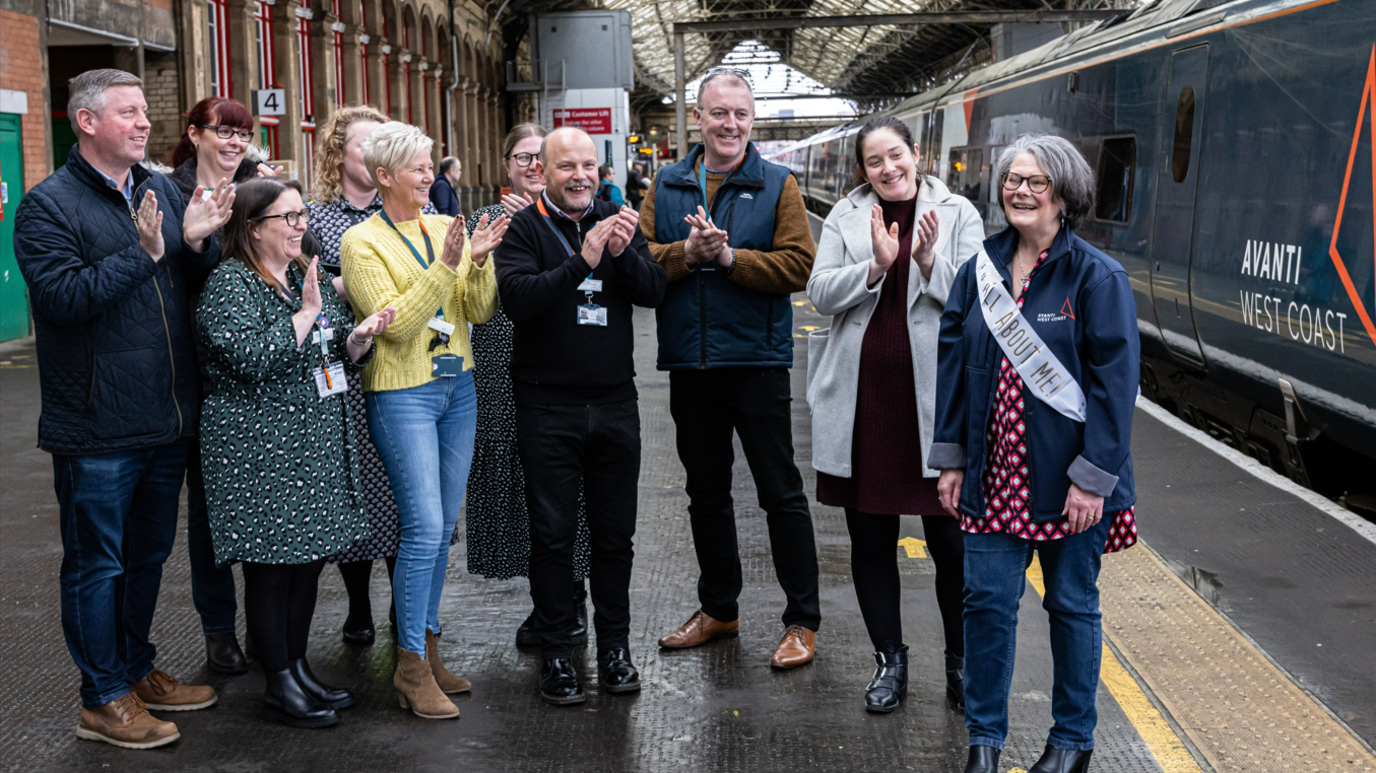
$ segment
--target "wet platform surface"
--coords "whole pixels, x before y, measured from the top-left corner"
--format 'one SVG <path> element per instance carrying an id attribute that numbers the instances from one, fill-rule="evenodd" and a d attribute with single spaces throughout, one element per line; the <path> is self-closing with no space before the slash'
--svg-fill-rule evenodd
<path id="1" fill-rule="evenodd" d="M 388 597 L 380 561 L 372 584 L 379 642 L 370 648 L 343 644 L 338 634 L 347 608 L 343 586 L 332 567 L 324 574 L 309 656 L 319 677 L 357 690 L 360 700 L 334 729 L 301 732 L 259 720 L 262 674 L 211 678 L 204 668 L 203 638 L 191 602 L 183 533 L 168 564 L 154 630 L 161 667 L 186 681 L 210 682 L 221 692 L 219 704 L 205 711 L 162 715 L 179 723 L 183 739 L 167 748 L 137 753 L 75 739 L 79 678 L 62 642 L 56 575 L 61 557 L 50 458 L 33 447 L 40 399 L 32 345 L 7 345 L 0 353 L 0 637 L 7 661 L 0 675 L 0 697 L 12 717 L 0 730 L 0 770 L 354 771 L 380 769 L 490 771 L 961 771 L 967 740 L 962 717 L 945 704 L 940 621 L 932 588 L 933 566 L 914 543 L 895 547 L 904 579 L 904 631 L 912 660 L 909 700 L 894 714 L 874 717 L 862 710 L 862 694 L 874 665 L 850 579 L 849 545 L 841 510 L 814 505 L 823 613 L 816 663 L 791 672 L 773 673 L 767 664 L 781 631 L 782 594 L 775 583 L 764 519 L 739 452 L 735 494 L 745 581 L 740 638 L 685 651 L 659 651 L 653 642 L 695 611 L 696 568 L 668 408 L 668 378 L 654 370 L 653 315 L 642 311 L 636 321 L 644 451 L 632 603 L 631 649 L 645 685 L 639 696 L 601 696 L 588 676 L 589 702 L 577 708 L 550 708 L 537 698 L 538 653 L 514 647 L 514 630 L 531 608 L 525 580 L 493 581 L 466 574 L 463 542 L 453 550 L 441 617 L 446 629 L 440 648 L 451 670 L 474 681 L 474 692 L 457 700 L 463 716 L 455 722 L 424 722 L 398 707 L 390 681 L 396 660 L 385 618 Z M 1113 650 L 1105 659 L 1094 770 L 1107 771 L 1281 770 L 1260 758 L 1217 754 L 1212 745 L 1237 747 L 1239 739 L 1186 711 L 1192 699 L 1216 713 L 1247 713 L 1245 704 L 1223 711 L 1228 693 L 1191 697 L 1166 676 L 1184 666 L 1168 657 L 1206 628 L 1260 659 L 1241 680 L 1279 664 L 1279 680 L 1347 753 L 1340 770 L 1370 771 L 1369 750 L 1310 697 L 1331 703 L 1337 716 L 1371 741 L 1372 635 L 1376 566 L 1349 528 L 1285 499 L 1140 411 L 1136 442 L 1142 535 L 1164 562 L 1144 546 L 1106 562 L 1105 583 L 1122 583 L 1115 601 L 1106 590 L 1105 625 Z M 1048 632 L 1034 577 L 1024 597 L 1011 705 L 1011 731 L 1001 770 L 1027 769 L 1037 758 L 1051 722 Z M 1268 514 L 1239 544 L 1228 512 L 1206 506 L 1228 476 Z M 800 337 L 794 376 L 795 449 L 810 497 L 814 492 L 807 407 L 803 401 L 805 347 Z M 1227 619 L 1175 579 L 1175 563 L 1217 574 Z M 1272 602 L 1273 577 L 1291 578 L 1293 595 Z M 596 674 L 591 646 L 576 653 L 581 674 Z M 1165 628 L 1153 615 L 1168 607 L 1177 611 L 1179 629 Z M 825 322 L 799 306 L 798 332 Z M 1297 556 L 1291 567 L 1246 540 Z M 903 537 L 922 538 L 920 519 L 904 519 Z M 1316 656 L 1305 645 L 1317 634 L 1332 650 Z M 1262 528 L 1290 528 L 1268 543 Z M 1330 773 L 1318 762 L 1288 769 Z M 1142 635 L 1114 640 L 1113 626 Z M 1180 639 L 1150 639 L 1163 629 Z"/>

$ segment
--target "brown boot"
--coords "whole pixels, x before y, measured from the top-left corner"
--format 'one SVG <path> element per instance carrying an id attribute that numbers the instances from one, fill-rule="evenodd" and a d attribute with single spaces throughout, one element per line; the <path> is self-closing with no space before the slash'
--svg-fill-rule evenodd
<path id="1" fill-rule="evenodd" d="M 96 709 L 81 709 L 76 735 L 79 739 L 102 741 L 119 747 L 131 749 L 149 749 L 169 744 L 179 739 L 179 731 L 174 723 L 158 720 L 149 714 L 145 705 L 136 694 L 131 693 Z"/>
<path id="2" fill-rule="evenodd" d="M 771 668 L 783 670 L 791 669 L 811 662 L 815 655 L 815 632 L 800 625 L 789 625 L 786 630 L 771 660 Z"/>
<path id="3" fill-rule="evenodd" d="M 165 672 L 155 668 L 142 680 L 131 686 L 133 691 L 149 709 L 164 711 L 185 711 L 196 710 L 208 707 L 216 703 L 218 699 L 213 687 L 181 685 L 176 679 Z"/>
<path id="4" fill-rule="evenodd" d="M 459 709 L 446 697 L 437 684 L 430 666 L 420 655 L 398 647 L 398 662 L 393 681 L 394 686 L 397 690 L 401 708 L 410 708 L 416 716 L 426 719 L 450 719 L 459 717 Z"/>
<path id="5" fill-rule="evenodd" d="M 684 624 L 674 632 L 658 640 L 659 647 L 675 649 L 695 647 L 715 639 L 733 638 L 738 635 L 739 621 L 721 622 L 699 610 Z"/>
<path id="6" fill-rule="evenodd" d="M 436 683 L 440 690 L 446 694 L 457 694 L 471 691 L 471 684 L 468 680 L 454 676 L 446 668 L 439 655 L 437 645 L 438 636 L 427 629 L 426 634 L 426 660 L 429 664 Z"/>

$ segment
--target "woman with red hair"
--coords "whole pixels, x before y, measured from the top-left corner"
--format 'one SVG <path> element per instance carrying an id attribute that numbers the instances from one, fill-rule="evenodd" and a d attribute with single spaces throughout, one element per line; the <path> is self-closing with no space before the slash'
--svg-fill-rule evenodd
<path id="1" fill-rule="evenodd" d="M 189 199 L 198 185 L 209 191 L 225 180 L 236 183 L 260 176 L 272 176 L 281 170 L 266 166 L 263 152 L 251 144 L 254 137 L 253 119 L 247 107 L 235 100 L 221 97 L 209 97 L 199 102 L 185 114 L 186 130 L 174 152 L 172 164 L 176 169 L 169 177 Z"/>

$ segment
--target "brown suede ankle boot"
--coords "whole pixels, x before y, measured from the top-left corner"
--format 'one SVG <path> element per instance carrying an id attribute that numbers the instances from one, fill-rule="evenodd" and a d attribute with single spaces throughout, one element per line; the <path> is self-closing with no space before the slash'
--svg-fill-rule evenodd
<path id="1" fill-rule="evenodd" d="M 439 637 L 427 629 L 426 634 L 426 660 L 430 667 L 436 683 L 441 691 L 446 694 L 456 694 L 470 692 L 472 684 L 468 680 L 454 676 L 446 668 L 438 652 L 437 642 Z"/>
<path id="2" fill-rule="evenodd" d="M 437 684 L 429 663 L 418 654 L 398 647 L 398 662 L 393 681 L 402 708 L 409 708 L 416 716 L 426 719 L 450 719 L 459 717 L 459 709 L 446 697 Z"/>

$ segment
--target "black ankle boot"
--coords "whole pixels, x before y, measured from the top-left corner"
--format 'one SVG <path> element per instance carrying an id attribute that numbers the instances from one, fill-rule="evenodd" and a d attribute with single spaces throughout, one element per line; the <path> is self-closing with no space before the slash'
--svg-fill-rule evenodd
<path id="1" fill-rule="evenodd" d="M 534 620 L 535 614 L 533 610 L 518 628 L 516 634 L 516 642 L 517 646 L 535 646 L 540 644 L 540 639 L 534 632 Z"/>
<path id="2" fill-rule="evenodd" d="M 323 684 L 314 676 L 306 660 L 302 658 L 290 662 L 288 669 L 306 694 L 318 702 L 335 710 L 339 710 L 354 705 L 356 696 L 348 689 L 331 687 Z"/>
<path id="3" fill-rule="evenodd" d="M 580 583 L 575 596 L 575 622 L 573 627 L 570 631 L 571 643 L 575 645 L 587 643 L 588 633 L 587 592 Z"/>
<path id="4" fill-rule="evenodd" d="M 541 698 L 549 703 L 558 706 L 580 704 L 586 702 L 586 695 L 581 688 L 576 672 L 569 658 L 550 658 L 544 660 L 541 672 Z"/>
<path id="5" fill-rule="evenodd" d="M 246 657 L 239 645 L 235 632 L 231 631 L 226 633 L 206 634 L 207 664 L 208 669 L 216 674 L 237 675 L 246 673 L 249 668 Z"/>
<path id="6" fill-rule="evenodd" d="M 1047 745 L 1040 759 L 1027 773 L 1087 773 L 1093 750 L 1064 750 Z"/>
<path id="7" fill-rule="evenodd" d="M 263 714 L 264 718 L 298 728 L 321 728 L 336 724 L 339 719 L 335 710 L 318 702 L 307 694 L 293 675 L 291 669 L 265 673 L 266 683 Z"/>
<path id="8" fill-rule="evenodd" d="M 627 648 L 613 648 L 598 654 L 599 687 L 602 691 L 611 694 L 637 692 L 641 688 L 638 672 L 632 662 Z"/>
<path id="9" fill-rule="evenodd" d="M 999 769 L 998 765 L 1001 754 L 1001 750 L 985 745 L 970 746 L 967 764 L 964 773 L 998 773 Z"/>
<path id="10" fill-rule="evenodd" d="M 351 611 L 344 623 L 342 629 L 342 636 L 345 642 L 353 644 L 370 645 L 375 642 L 375 631 L 371 617 L 371 610 L 366 613 L 355 613 Z"/>
<path id="11" fill-rule="evenodd" d="M 895 651 L 889 652 L 876 652 L 874 656 L 877 667 L 872 679 L 866 688 L 865 701 L 865 709 L 872 713 L 888 713 L 894 711 L 906 696 L 908 688 L 908 647 L 904 644 Z"/>
<path id="12" fill-rule="evenodd" d="M 964 657 L 946 654 L 946 669 L 947 697 L 953 707 L 964 710 L 965 704 L 964 675 Z"/>

